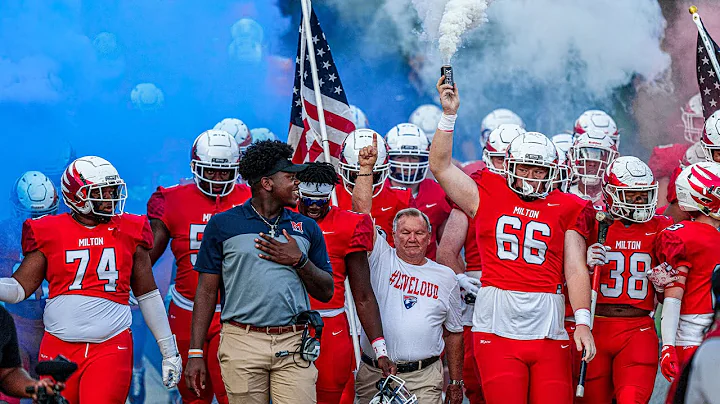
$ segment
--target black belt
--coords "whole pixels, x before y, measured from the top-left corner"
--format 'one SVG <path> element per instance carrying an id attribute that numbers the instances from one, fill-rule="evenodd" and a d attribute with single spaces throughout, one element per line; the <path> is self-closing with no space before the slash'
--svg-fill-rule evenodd
<path id="1" fill-rule="evenodd" d="M 398 363 L 396 364 L 398 373 L 407 373 L 416 371 L 427 367 L 431 365 L 439 360 L 439 356 L 435 356 L 423 360 L 411 362 Z M 377 368 L 379 368 L 377 361 L 362 353 L 361 356 L 361 360 L 368 365 Z"/>

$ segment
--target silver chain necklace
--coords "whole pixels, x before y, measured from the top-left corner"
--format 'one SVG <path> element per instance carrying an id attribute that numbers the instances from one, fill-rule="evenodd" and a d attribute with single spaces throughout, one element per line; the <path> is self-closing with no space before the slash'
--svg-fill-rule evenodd
<path id="1" fill-rule="evenodd" d="M 277 219 L 276 219 L 274 224 L 272 224 L 265 219 L 256 209 L 251 202 L 251 206 L 253 210 L 260 218 L 265 224 L 269 226 L 270 229 L 269 234 L 271 238 L 275 238 L 276 236 L 276 232 L 280 218 L 282 215 L 282 210 L 279 215 L 278 213 Z"/>

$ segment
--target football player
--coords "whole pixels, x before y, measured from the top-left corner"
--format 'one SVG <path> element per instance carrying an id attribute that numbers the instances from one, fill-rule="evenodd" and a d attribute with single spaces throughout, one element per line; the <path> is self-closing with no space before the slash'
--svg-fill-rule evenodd
<path id="1" fill-rule="evenodd" d="M 655 241 L 663 229 L 673 223 L 670 218 L 655 215 L 658 186 L 648 166 L 636 157 L 624 156 L 616 159 L 608 167 L 602 180 L 607 210 L 616 220 L 609 228 L 605 245 L 594 243 L 588 250 L 588 264 L 601 274 L 593 328 L 597 349 L 597 353 L 592 365 L 588 366 L 584 398 L 577 400 L 582 403 L 610 403 L 614 399 L 618 404 L 633 403 L 647 403 L 652 395 L 658 363 L 657 347 L 658 339 L 651 314 L 655 306 L 655 291 L 644 273 L 659 264 L 655 251 Z"/>
<path id="2" fill-rule="evenodd" d="M 439 119 L 442 114 L 442 110 L 434 104 L 425 104 L 416 108 L 409 117 L 408 122 L 420 128 L 426 135 L 429 142 L 432 142 L 432 137 Z"/>
<path id="3" fill-rule="evenodd" d="M 431 241 L 427 251 L 427 257 L 435 261 L 436 256 L 437 244 L 441 237 L 451 209 L 445 198 L 445 194 L 435 180 L 426 178 L 428 171 L 429 142 L 424 132 L 416 125 L 405 123 L 393 127 L 386 135 L 385 139 L 389 148 L 390 173 L 388 178 L 391 186 L 406 187 L 412 192 L 416 207 L 429 217 L 432 225 Z"/>
<path id="4" fill-rule="evenodd" d="M 591 204 L 562 193 L 551 191 L 557 168 L 557 151 L 551 141 L 540 133 L 527 133 L 515 138 L 508 147 L 505 162 L 506 177 L 485 170 L 470 178 L 451 163 L 452 139 L 459 101 L 458 89 L 444 83 L 443 76 L 436 84 L 444 110 L 431 148 L 430 167 L 438 181 L 451 199 L 475 222 L 477 243 L 483 267 L 482 284 L 476 295 L 476 308 L 473 318 L 474 347 L 484 395 L 488 402 L 521 403 L 572 403 L 572 381 L 569 349 L 572 345 L 563 326 L 564 304 L 562 285 L 566 279 L 577 325 L 574 336 L 574 349 L 586 351 L 584 359 L 589 361 L 594 357 L 595 348 L 590 329 L 590 282 L 585 260 L 586 240 L 590 233 L 595 212 Z"/>
<path id="5" fill-rule="evenodd" d="M 198 274 L 193 268 L 200 247 L 205 226 L 213 215 L 243 203 L 251 196 L 248 186 L 237 183 L 240 155 L 238 146 L 233 136 L 222 130 L 209 130 L 196 137 L 192 148 L 190 165 L 195 183 L 164 188 L 160 186 L 148 202 L 148 215 L 153 232 L 154 246 L 149 253 L 153 264 L 161 257 L 169 242 L 178 267 L 173 284 L 169 292 L 172 298 L 168 311 L 170 325 L 176 336 L 184 367 L 187 361 L 190 338 L 193 303 L 197 288 Z M 220 403 L 227 403 L 228 399 L 222 379 L 217 354 L 220 336 L 220 309 L 218 305 L 206 339 L 203 356 L 210 374 L 205 389 L 192 393 L 184 382 L 177 386 L 185 403 L 211 403 L 214 395 Z"/>
<path id="6" fill-rule="evenodd" d="M 592 131 L 596 131 L 601 132 L 609 137 L 613 141 L 617 149 L 619 146 L 619 132 L 616 123 L 612 117 L 604 111 L 600 110 L 587 110 L 581 114 L 575 122 L 574 131 L 574 137 L 576 138 L 585 133 Z"/>
<path id="7" fill-rule="evenodd" d="M 0 235 L 0 277 L 10 277 L 19 266 L 22 260 L 21 245 L 21 236 L 22 222 L 30 218 L 57 214 L 59 201 L 55 187 L 51 180 L 42 173 L 37 171 L 29 171 L 20 176 L 13 186 L 10 197 L 13 210 L 12 217 L 4 221 L 0 225 L 4 230 Z M 16 326 L 20 348 L 20 355 L 25 369 L 33 378 L 37 378 L 35 367 L 38 361 L 40 343 L 44 333 L 44 326 L 42 318 L 48 294 L 48 281 L 43 281 L 41 287 L 25 300 L 16 304 L 8 304 L 4 306 L 12 316 Z M 13 404 L 20 400 L 5 397 L 0 393 L 0 399 Z"/>
<path id="8" fill-rule="evenodd" d="M 577 137 L 569 151 L 569 161 L 573 176 L 579 181 L 570 187 L 570 192 L 592 202 L 594 206 L 603 207 L 604 202 L 601 182 L 605 171 L 609 165 L 617 156 L 617 149 L 612 139 L 603 132 L 594 129 L 590 129 Z"/>
<path id="9" fill-rule="evenodd" d="M 356 211 L 352 205 L 352 190 L 359 171 L 358 157 L 361 149 L 372 144 L 373 135 L 378 136 L 378 158 L 373 175 L 373 193 L 372 216 L 375 226 L 382 232 L 384 236 L 392 234 L 392 223 L 397 212 L 414 204 L 411 191 L 405 188 L 384 186 L 390 171 L 390 165 L 388 157 L 388 149 L 384 139 L 371 129 L 359 129 L 350 133 L 344 141 L 341 147 L 340 164 L 339 162 L 340 174 L 343 181 L 343 187 L 336 189 L 338 206 L 342 209 Z M 389 243 L 393 244 L 393 237 L 386 237 Z"/>
<path id="10" fill-rule="evenodd" d="M 713 274 L 720 266 L 720 252 L 717 247 L 720 242 L 720 234 L 717 229 L 720 225 L 720 164 L 712 162 L 702 162 L 691 165 L 683 170 L 676 180 L 678 203 L 681 209 L 689 213 L 692 219 L 683 221 L 667 228 L 659 235 L 657 248 L 659 261 L 677 271 L 677 280 L 665 285 L 661 327 L 662 339 L 661 372 L 669 380 L 677 376 L 681 368 L 690 358 L 702 341 L 705 331 L 713 321 L 713 302 L 711 290 L 711 279 Z"/>
<path id="11" fill-rule="evenodd" d="M 78 371 L 68 379 L 64 393 L 69 402 L 102 402 L 123 403 L 127 397 L 131 379 L 133 346 L 129 328 L 131 321 L 129 293 L 132 286 L 147 325 L 156 339 L 163 357 L 162 368 L 163 382 L 169 389 L 177 384 L 182 370 L 180 356 L 166 317 L 163 301 L 155 284 L 148 252 L 153 242 L 149 223 L 145 217 L 123 213 L 127 187 L 113 166 L 101 157 L 90 156 L 77 159 L 67 168 L 62 178 L 63 199 L 73 213 L 29 219 L 23 225 L 22 238 L 23 260 L 12 278 L 0 278 L 0 300 L 9 303 L 17 303 L 32 295 L 46 278 L 49 284 L 49 295 L 44 314 L 45 333 L 40 348 L 39 360 L 48 360 L 61 354 L 79 365 Z"/>
<path id="12" fill-rule="evenodd" d="M 358 316 L 371 341 L 376 345 L 384 344 L 382 325 L 376 299 L 370 284 L 370 275 L 367 257 L 372 248 L 374 226 L 369 216 L 340 209 L 330 205 L 331 193 L 339 181 L 333 166 L 327 163 L 310 163 L 304 171 L 298 174 L 300 201 L 298 211 L 302 214 L 316 220 L 323 232 L 333 270 L 334 292 L 332 300 L 326 304 L 310 297 L 311 309 L 319 311 L 324 320 L 324 330 L 320 349 L 322 354 L 314 364 L 318 368 L 317 393 L 317 403 L 334 404 L 340 403 L 344 387 L 353 377 L 352 372 L 355 367 L 353 348 L 347 317 L 344 312 L 345 294 L 345 279 L 348 278 L 357 309 Z M 387 375 L 394 372 L 393 364 L 386 355 L 379 358 L 379 365 Z"/>

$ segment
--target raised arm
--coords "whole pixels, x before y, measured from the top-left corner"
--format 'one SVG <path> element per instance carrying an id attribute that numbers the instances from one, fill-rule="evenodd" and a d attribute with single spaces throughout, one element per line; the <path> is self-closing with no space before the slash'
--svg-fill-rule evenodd
<path id="1" fill-rule="evenodd" d="M 459 95 L 457 85 L 453 87 L 444 83 L 444 75 L 438 81 L 437 86 L 443 110 L 442 116 L 431 145 L 429 162 L 431 171 L 447 195 L 470 217 L 474 217 L 479 203 L 479 194 L 475 182 L 461 170 L 452 164 L 452 151 L 454 126 L 459 106 Z"/>
<path id="2" fill-rule="evenodd" d="M 446 230 L 440 242 L 437 252 L 437 262 L 441 264 L 449 267 L 457 274 L 464 274 L 466 266 L 461 256 L 461 252 L 464 246 L 467 234 L 468 226 L 468 219 L 464 212 L 457 209 L 453 209 L 446 223 Z"/>
<path id="3" fill-rule="evenodd" d="M 376 132 L 373 136 L 372 146 L 367 146 L 361 149 L 358 156 L 359 172 L 356 179 L 352 194 L 352 207 L 355 212 L 371 215 L 373 188 L 373 168 L 378 158 L 377 145 L 377 135 Z"/>

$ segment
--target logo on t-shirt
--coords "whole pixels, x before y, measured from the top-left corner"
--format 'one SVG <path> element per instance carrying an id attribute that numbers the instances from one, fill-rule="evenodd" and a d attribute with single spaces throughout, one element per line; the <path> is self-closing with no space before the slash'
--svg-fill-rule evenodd
<path id="1" fill-rule="evenodd" d="M 303 233 L 302 225 L 303 223 L 301 222 L 297 222 L 291 221 L 291 225 L 293 230 L 296 232 Z"/>
<path id="2" fill-rule="evenodd" d="M 403 297 L 403 302 L 406 309 L 409 309 L 413 307 L 417 302 L 417 297 L 413 296 L 405 295 Z"/>

